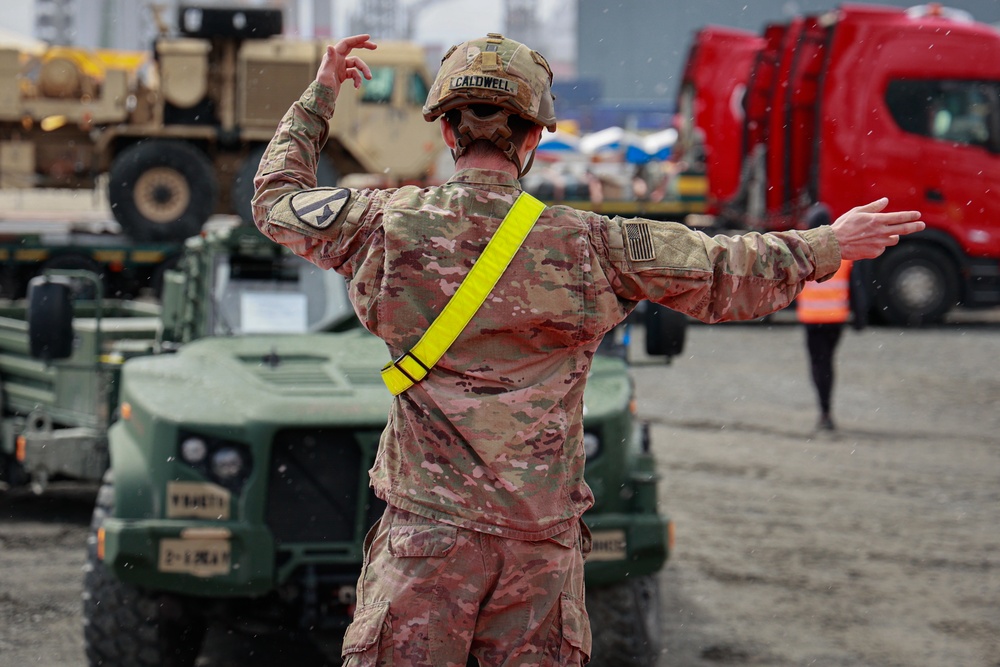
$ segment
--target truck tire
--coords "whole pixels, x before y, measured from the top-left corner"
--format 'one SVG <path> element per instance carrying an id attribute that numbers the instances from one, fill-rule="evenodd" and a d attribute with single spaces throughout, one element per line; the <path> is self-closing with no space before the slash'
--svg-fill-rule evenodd
<path id="1" fill-rule="evenodd" d="M 875 298 L 877 314 L 886 323 L 899 326 L 920 326 L 940 322 L 957 303 L 959 290 L 957 266 L 944 251 L 931 245 L 911 242 L 887 250 L 876 266 L 876 285 Z"/>
<path id="2" fill-rule="evenodd" d="M 127 235 L 138 242 L 177 242 L 199 233 L 202 226 L 216 209 L 217 182 L 212 163 L 202 151 L 187 142 L 175 140 L 144 140 L 125 149 L 113 161 L 109 175 L 108 194 L 113 213 Z"/>
<path id="3" fill-rule="evenodd" d="M 113 510 L 113 475 L 108 471 L 98 494 L 88 539 L 88 559 L 85 567 L 83 603 L 85 650 L 90 667 L 193 667 L 201 649 L 207 624 L 193 606 L 174 596 L 149 592 L 118 580 L 97 556 L 97 533 Z"/>
<path id="4" fill-rule="evenodd" d="M 11 262 L 0 268 L 0 298 L 5 299 L 15 299 L 23 297 L 25 287 L 20 275 L 13 263 Z"/>
<path id="5" fill-rule="evenodd" d="M 645 327 L 645 347 L 647 355 L 654 356 L 664 356 L 669 359 L 682 353 L 686 339 L 687 316 L 661 305 L 647 301 L 644 319 Z"/>
<path id="6" fill-rule="evenodd" d="M 588 587 L 586 594 L 586 604 L 591 624 L 593 641 L 591 666 L 596 667 L 657 667 L 661 652 L 661 608 L 658 579 L 652 575 L 630 578 L 617 584 L 601 587 Z"/>
<path id="7" fill-rule="evenodd" d="M 231 203 L 232 209 L 246 224 L 254 225 L 251 202 L 255 191 L 253 182 L 266 149 L 267 144 L 259 144 L 252 147 L 248 155 L 240 165 L 234 178 L 231 193 Z M 339 174 L 331 158 L 324 154 L 320 154 L 317 169 L 317 187 L 331 187 L 336 186 L 339 180 Z"/>

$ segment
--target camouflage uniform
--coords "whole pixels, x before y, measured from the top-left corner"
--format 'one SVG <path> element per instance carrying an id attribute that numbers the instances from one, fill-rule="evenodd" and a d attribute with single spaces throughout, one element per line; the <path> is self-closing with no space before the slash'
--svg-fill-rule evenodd
<path id="1" fill-rule="evenodd" d="M 393 507 L 416 516 L 425 526 L 454 526 L 447 540 L 485 540 L 479 533 L 532 549 L 560 543 L 579 553 L 579 518 L 592 505 L 593 495 L 585 482 L 582 420 L 584 387 L 593 356 L 604 334 L 624 319 L 639 300 L 649 299 L 708 322 L 759 317 L 788 305 L 806 280 L 825 279 L 840 266 L 840 250 L 830 229 L 712 238 L 678 224 L 606 217 L 565 207 L 549 207 L 544 211 L 516 257 L 478 313 L 426 379 L 395 398 L 370 477 L 374 490 Z M 448 301 L 520 192 L 518 180 L 503 172 L 464 168 L 440 187 L 373 190 L 315 189 L 315 161 L 334 109 L 333 91 L 314 82 L 283 119 L 257 175 L 254 215 L 261 232 L 323 268 L 334 269 L 349 278 L 351 300 L 363 325 L 386 342 L 392 359 L 411 348 Z M 394 628 L 398 663 L 401 634 L 427 622 L 418 612 L 404 614 L 388 596 L 402 589 L 394 564 L 372 572 L 376 559 L 370 552 L 359 590 L 359 619 L 350 634 L 369 635 L 355 626 Z M 393 554 L 390 515 L 373 534 L 373 551 Z M 490 593 L 488 586 L 462 608 L 472 616 Z M 453 592 L 460 586 L 433 578 L 425 584 Z M 413 577 L 429 576 L 431 566 L 420 564 L 407 570 Z M 423 635 L 424 655 L 433 657 L 436 638 Z M 404 664 L 441 666 L 450 663 L 414 658 Z M 569 662 L 521 660 L 505 664 L 578 664 Z M 582 595 L 582 582 L 574 581 L 566 596 Z M 589 650 L 589 628 L 577 647 Z M 390 623 L 380 605 L 391 600 Z M 382 578 L 374 594 L 370 579 Z"/>

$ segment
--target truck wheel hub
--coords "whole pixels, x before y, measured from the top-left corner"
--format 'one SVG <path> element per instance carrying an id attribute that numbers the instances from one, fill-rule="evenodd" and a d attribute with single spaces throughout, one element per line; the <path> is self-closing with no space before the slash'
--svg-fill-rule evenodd
<path id="1" fill-rule="evenodd" d="M 166 223 L 173 222 L 184 214 L 190 202 L 190 191 L 187 183 L 182 174 L 172 168 L 164 167 L 156 167 L 145 172 L 138 178 L 135 187 L 135 203 L 141 214 L 149 220 L 158 223 Z"/>
<path id="2" fill-rule="evenodd" d="M 926 309 L 932 306 L 940 297 L 941 287 L 932 269 L 922 266 L 912 266 L 901 272 L 897 283 L 900 299 L 911 308 Z"/>

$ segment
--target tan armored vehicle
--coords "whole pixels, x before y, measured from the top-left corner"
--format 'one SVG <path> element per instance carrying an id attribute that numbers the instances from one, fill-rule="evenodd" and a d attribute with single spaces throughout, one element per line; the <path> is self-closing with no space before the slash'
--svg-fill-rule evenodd
<path id="1" fill-rule="evenodd" d="M 57 47 L 35 55 L 0 46 L 0 187 L 93 188 L 105 174 L 111 208 L 124 231 L 136 241 L 174 241 L 197 233 L 212 213 L 236 213 L 248 219 L 253 174 L 281 116 L 315 76 L 326 42 L 282 39 L 282 16 L 279 10 L 180 7 L 177 36 L 159 36 L 151 54 L 92 52 Z M 419 181 L 429 176 L 442 147 L 436 126 L 423 122 L 421 110 L 429 84 L 422 51 L 416 44 L 383 43 L 366 57 L 374 77 L 358 90 L 344 87 L 319 170 L 320 184 L 333 185 L 340 176 L 352 173 L 377 174 L 384 184 Z"/>

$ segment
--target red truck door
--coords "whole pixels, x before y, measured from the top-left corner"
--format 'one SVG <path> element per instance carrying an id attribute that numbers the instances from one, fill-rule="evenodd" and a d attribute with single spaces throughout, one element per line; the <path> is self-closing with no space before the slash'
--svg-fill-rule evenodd
<path id="1" fill-rule="evenodd" d="M 913 243 L 888 256 L 882 268 L 886 280 L 896 285 L 896 302 L 888 305 L 908 320 L 914 312 L 927 312 L 935 320 L 944 314 L 946 305 L 959 301 L 997 303 L 996 285 L 979 279 L 996 275 L 1000 250 L 1000 99 L 1000 81 L 945 79 L 893 79 L 886 86 L 885 101 L 898 132 L 887 132 L 886 161 L 890 169 L 909 172 L 907 188 L 928 226 L 926 234 L 935 243 Z M 902 196 L 894 200 L 894 205 L 904 206 Z"/>

